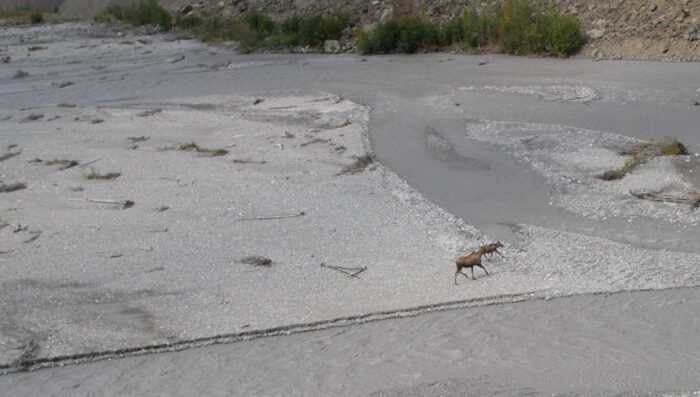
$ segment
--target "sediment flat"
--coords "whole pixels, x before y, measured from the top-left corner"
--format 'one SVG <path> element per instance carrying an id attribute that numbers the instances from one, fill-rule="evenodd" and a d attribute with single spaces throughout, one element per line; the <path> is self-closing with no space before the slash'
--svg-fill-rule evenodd
<path id="1" fill-rule="evenodd" d="M 1 184 L 25 188 L 0 193 L 0 364 L 4 373 L 37 370 L 0 376 L 0 382 L 21 394 L 95 389 L 99 380 L 117 394 L 143 394 L 168 381 L 178 395 L 178 380 L 197 378 L 192 389 L 214 394 L 372 394 L 462 394 L 473 387 L 481 394 L 573 393 L 582 395 L 697 390 L 698 357 L 696 288 L 700 283 L 700 214 L 687 205 L 641 201 L 628 193 L 636 189 L 682 191 L 698 189 L 698 87 L 691 84 L 695 65 L 435 54 L 362 58 L 356 55 L 241 54 L 174 35 L 149 35 L 80 23 L 6 29 L 0 36 L 0 51 L 11 60 L 0 67 Z M 604 182 L 595 175 L 625 163 L 618 148 L 672 135 L 688 146 L 689 155 L 654 159 L 620 182 Z M 490 274 L 454 280 L 454 259 L 498 239 L 504 243 L 503 254 L 484 262 Z M 132 357 L 133 353 L 167 351 L 170 345 L 186 350 Z M 569 361 L 582 376 L 574 379 L 563 369 Z M 72 361 L 85 363 L 64 368 L 39 369 Z M 269 330 L 286 330 L 294 335 L 276 336 Z M 90 358 L 120 357 L 124 359 L 90 362 Z M 451 338 L 470 348 L 451 348 Z"/>

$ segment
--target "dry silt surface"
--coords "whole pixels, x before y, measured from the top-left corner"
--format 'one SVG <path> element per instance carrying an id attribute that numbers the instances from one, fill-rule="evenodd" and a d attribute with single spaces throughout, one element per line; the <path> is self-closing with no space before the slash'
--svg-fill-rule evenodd
<path id="1" fill-rule="evenodd" d="M 473 297 L 481 288 L 456 291 L 450 288 L 454 256 L 479 244 L 478 233 L 428 202 L 380 164 L 374 163 L 365 138 L 369 110 L 337 96 L 324 93 L 284 92 L 245 96 L 192 98 L 116 108 L 83 107 L 64 104 L 18 111 L 2 111 L 3 153 L 10 154 L 0 164 L 3 185 L 22 183 L 24 188 L 0 193 L 0 271 L 3 275 L 0 304 L 0 362 L 4 365 L 42 358 L 160 344 L 421 305 Z"/>

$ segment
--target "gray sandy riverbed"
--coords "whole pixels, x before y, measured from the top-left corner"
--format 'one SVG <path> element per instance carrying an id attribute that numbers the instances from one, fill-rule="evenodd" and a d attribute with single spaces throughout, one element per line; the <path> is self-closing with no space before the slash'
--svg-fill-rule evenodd
<path id="1" fill-rule="evenodd" d="M 366 345 L 363 333 L 394 325 L 390 320 L 361 325 L 365 321 L 419 314 L 433 310 L 593 293 L 651 289 L 633 302 L 678 302 L 700 284 L 700 215 L 685 205 L 638 201 L 627 193 L 632 189 L 698 189 L 698 95 L 696 65 L 436 55 L 375 57 L 306 55 L 242 55 L 175 36 L 147 36 L 75 24 L 4 30 L 0 47 L 12 60 L 0 66 L 0 130 L 7 159 L 0 163 L 3 184 L 26 183 L 28 188 L 0 195 L 2 221 L 0 358 L 7 373 L 74 355 L 112 357 L 130 349 L 167 350 L 167 346 L 203 345 L 264 335 L 274 328 L 291 332 L 345 325 L 353 337 L 342 343 L 359 348 Z M 520 367 L 524 334 L 509 346 L 501 339 L 483 349 L 513 349 L 512 365 L 517 385 L 542 392 L 698 390 L 690 380 L 698 371 L 697 342 L 683 336 L 671 350 L 688 352 L 676 383 L 614 383 L 632 376 L 617 366 L 607 386 L 567 389 L 564 381 L 518 382 L 531 373 Z M 595 174 L 624 163 L 615 147 L 675 135 L 691 150 L 690 156 L 650 161 L 630 177 L 614 184 L 596 179 Z M 619 356 L 641 350 L 657 326 L 672 324 L 670 332 L 698 329 L 696 318 L 671 311 L 650 319 L 647 331 L 625 346 L 620 332 L 584 342 L 596 353 L 620 341 Z M 453 284 L 454 259 L 498 238 L 505 243 L 504 256 L 485 263 L 490 275 Z M 389 375 L 376 378 L 357 395 L 381 391 L 440 394 L 442 389 L 423 388 L 425 379 L 445 379 L 437 374 L 394 383 Z M 539 310 L 566 311 L 595 296 L 526 304 L 514 327 L 526 326 Z M 566 340 L 540 354 L 573 353 L 579 342 L 573 330 L 539 329 Z M 13 378 L 42 389 L 41 371 L 0 378 L 19 388 Z M 417 338 L 426 334 L 421 315 L 401 326 Z M 279 383 L 252 380 L 256 394 L 275 394 Z M 605 321 L 624 328 L 628 322 L 611 306 Z M 347 168 L 369 153 L 380 160 L 362 169 Z M 299 384 L 299 395 L 336 389 L 312 384 Z M 483 327 L 499 322 L 496 308 L 484 307 L 484 317 Z M 176 353 L 189 360 L 212 356 L 207 349 Z M 115 180 L 87 180 L 93 168 L 96 173 L 120 172 Z M 472 311 L 462 309 L 430 319 L 439 324 Z M 245 257 L 258 255 L 273 260 L 269 266 L 245 264 Z M 382 342 L 388 361 L 404 338 Z M 631 317 L 642 315 L 646 307 L 621 300 Z M 405 365 L 428 369 L 434 362 L 413 357 Z M 77 160 L 80 165 L 62 170 L 51 160 Z M 503 387 L 480 380 L 484 393 L 497 393 Z M 472 385 L 461 380 L 448 382 L 455 393 Z M 322 264 L 363 271 L 354 277 Z M 598 365 L 582 359 L 575 367 L 585 372 Z M 210 152 L 179 150 L 190 142 Z M 234 348 L 255 350 L 255 342 L 238 342 Z M 679 310 L 698 311 L 691 298 Z M 649 375 L 658 367 L 642 365 L 640 374 Z M 294 350 L 304 347 L 280 336 Z M 112 376 L 130 371 L 116 366 Z M 329 368 L 331 380 L 342 370 Z M 229 363 L 223 355 L 211 363 Z M 487 366 L 503 372 L 494 361 Z"/>

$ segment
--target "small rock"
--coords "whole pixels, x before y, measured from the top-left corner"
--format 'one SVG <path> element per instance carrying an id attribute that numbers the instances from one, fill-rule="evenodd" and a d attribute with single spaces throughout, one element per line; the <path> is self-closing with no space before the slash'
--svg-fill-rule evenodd
<path id="1" fill-rule="evenodd" d="M 394 13 L 393 5 L 388 8 L 386 9 L 382 12 L 381 18 L 380 16 L 380 21 L 383 22 L 393 17 Z"/>
<path id="2" fill-rule="evenodd" d="M 599 28 L 595 28 L 597 29 L 592 29 L 587 32 L 587 34 L 591 39 L 596 40 L 601 39 L 605 34 L 605 29 Z"/>

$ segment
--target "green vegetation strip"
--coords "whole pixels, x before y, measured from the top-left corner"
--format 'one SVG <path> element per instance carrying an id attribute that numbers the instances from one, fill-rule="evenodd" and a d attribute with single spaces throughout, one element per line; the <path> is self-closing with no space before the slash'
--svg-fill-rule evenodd
<path id="1" fill-rule="evenodd" d="M 354 30 L 359 52 L 369 54 L 401 52 L 406 53 L 437 49 L 455 45 L 463 48 L 497 50 L 513 54 L 529 54 L 536 53 L 567 56 L 576 52 L 584 42 L 579 21 L 573 16 L 559 14 L 539 0 L 495 0 L 480 8 L 473 3 L 465 8 L 461 15 L 443 23 L 434 21 L 422 16 L 403 15 L 390 18 L 380 23 L 371 31 L 360 28 Z M 109 22 L 114 19 L 133 25 L 156 25 L 167 31 L 174 26 L 190 31 L 204 41 L 225 40 L 238 41 L 242 49 L 252 50 L 262 48 L 278 49 L 302 46 L 321 47 L 325 40 L 337 40 L 359 22 L 349 11 L 337 11 L 331 15 L 307 17 L 292 16 L 278 22 L 258 12 L 251 12 L 242 16 L 225 20 L 218 17 L 203 17 L 193 14 L 176 13 L 174 17 L 154 0 L 142 0 L 126 7 L 116 5 L 107 8 L 107 14 L 96 18 L 100 22 Z"/>
<path id="2" fill-rule="evenodd" d="M 647 162 L 649 157 L 671 156 L 688 154 L 686 147 L 675 138 L 668 138 L 662 142 L 651 142 L 639 144 L 623 150 L 618 154 L 631 156 L 622 167 L 615 170 L 607 171 L 597 177 L 607 181 L 620 179 L 632 171 L 637 167 Z"/>
<path id="3" fill-rule="evenodd" d="M 92 168 L 90 173 L 84 174 L 84 177 L 89 180 L 99 179 L 102 180 L 110 180 L 118 178 L 121 174 L 122 173 L 116 172 L 110 172 L 105 174 L 101 174 L 97 172 L 94 168 Z"/>

